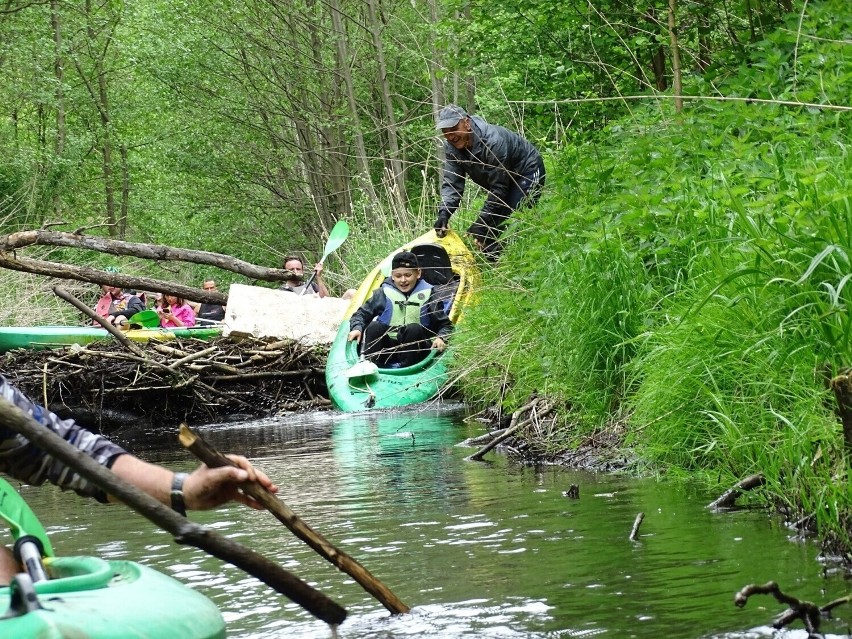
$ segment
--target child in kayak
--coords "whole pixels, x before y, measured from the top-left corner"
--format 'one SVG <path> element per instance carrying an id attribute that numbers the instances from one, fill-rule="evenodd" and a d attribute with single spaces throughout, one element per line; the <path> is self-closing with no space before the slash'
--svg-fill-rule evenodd
<path id="1" fill-rule="evenodd" d="M 416 256 L 409 251 L 402 251 L 393 256 L 391 275 L 351 317 L 348 341 L 362 340 L 362 349 L 366 357 L 382 367 L 407 367 L 423 360 L 431 349 L 444 350 L 453 326 L 447 315 L 444 303 L 435 294 L 432 285 L 425 281 Z"/>

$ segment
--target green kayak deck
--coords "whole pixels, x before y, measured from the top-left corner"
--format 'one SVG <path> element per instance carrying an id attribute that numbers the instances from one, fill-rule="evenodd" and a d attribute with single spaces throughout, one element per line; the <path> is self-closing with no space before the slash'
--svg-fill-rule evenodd
<path id="1" fill-rule="evenodd" d="M 84 346 L 94 342 L 113 338 L 105 329 L 91 326 L 42 326 L 26 327 L 17 326 L 13 327 L 0 327 L 0 353 L 18 348 L 33 349 L 57 348 L 77 344 Z M 133 329 L 123 332 L 130 340 L 138 342 L 145 342 L 153 339 L 162 341 L 183 338 L 210 339 L 221 335 L 222 329 L 218 327 Z"/>

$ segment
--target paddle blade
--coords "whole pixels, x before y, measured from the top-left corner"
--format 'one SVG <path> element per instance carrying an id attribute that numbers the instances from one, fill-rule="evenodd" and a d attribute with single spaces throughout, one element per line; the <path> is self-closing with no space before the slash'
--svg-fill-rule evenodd
<path id="1" fill-rule="evenodd" d="M 361 359 L 354 365 L 346 371 L 344 373 L 345 377 L 349 378 L 349 379 L 361 377 L 369 377 L 378 373 L 378 366 L 374 363 L 365 359 Z"/>
<path id="2" fill-rule="evenodd" d="M 326 243 L 324 252 L 319 263 L 324 263 L 327 257 L 338 248 L 339 248 L 349 235 L 349 224 L 344 220 L 339 220 L 334 226 L 330 232 L 329 237 Z M 299 295 L 303 295 L 308 291 L 316 276 L 316 270 L 314 270 Z"/>
<path id="3" fill-rule="evenodd" d="M 325 247 L 325 250 L 322 261 L 338 248 L 340 247 L 347 238 L 350 230 L 348 223 L 344 220 L 339 220 L 334 226 L 331 231 Z"/>
<path id="4" fill-rule="evenodd" d="M 152 309 L 148 309 L 135 313 L 127 322 L 132 326 L 141 326 L 145 328 L 156 328 L 160 326 L 160 317 L 156 311 Z"/>

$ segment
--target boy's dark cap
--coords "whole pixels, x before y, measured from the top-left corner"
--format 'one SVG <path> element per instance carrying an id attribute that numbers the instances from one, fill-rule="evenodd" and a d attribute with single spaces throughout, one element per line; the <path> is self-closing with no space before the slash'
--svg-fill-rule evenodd
<path id="1" fill-rule="evenodd" d="M 392 260 L 392 270 L 399 268 L 404 268 L 419 269 L 419 264 L 416 255 L 408 251 L 402 251 L 396 254 L 395 254 Z"/>

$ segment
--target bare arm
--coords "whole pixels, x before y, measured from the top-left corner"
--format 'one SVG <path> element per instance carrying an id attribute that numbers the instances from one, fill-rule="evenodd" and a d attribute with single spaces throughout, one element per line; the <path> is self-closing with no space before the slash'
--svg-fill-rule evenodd
<path id="1" fill-rule="evenodd" d="M 238 464 L 239 468 L 230 466 L 212 469 L 204 465 L 200 466 L 188 476 L 183 486 L 184 500 L 187 508 L 193 510 L 204 510 L 214 508 L 228 501 L 234 500 L 256 509 L 262 508 L 259 504 L 242 493 L 239 489 L 241 484 L 254 480 L 274 494 L 278 489 L 263 472 L 253 467 L 244 457 L 229 455 L 230 459 Z M 170 505 L 170 494 L 174 473 L 164 467 L 146 462 L 126 453 L 115 460 L 112 469 L 118 476 L 144 491 L 166 505 Z"/>

